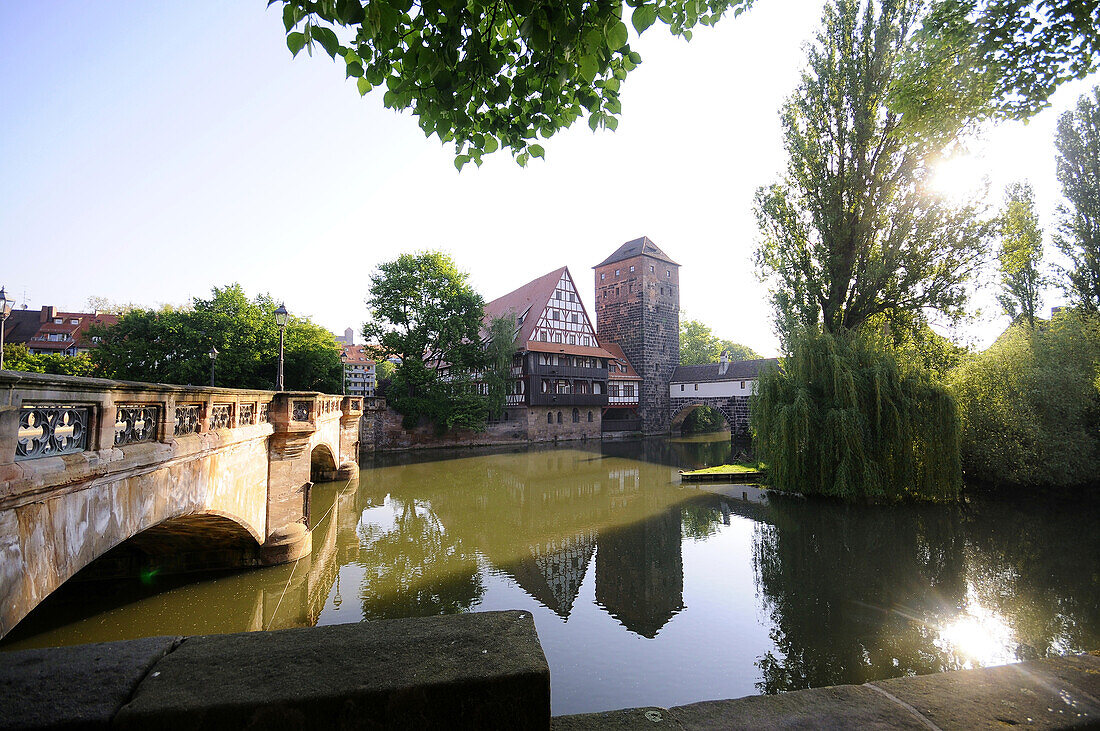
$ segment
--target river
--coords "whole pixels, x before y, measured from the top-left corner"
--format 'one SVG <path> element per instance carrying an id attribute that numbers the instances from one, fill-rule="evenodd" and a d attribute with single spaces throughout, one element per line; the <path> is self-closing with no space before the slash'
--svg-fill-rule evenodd
<path id="1" fill-rule="evenodd" d="M 530 610 L 551 668 L 553 713 L 562 714 L 644 705 L 668 705 L 980 666 L 1100 647 L 1100 512 L 1075 506 L 974 499 L 957 506 L 857 506 L 780 496 L 758 498 L 752 489 L 680 486 L 677 468 L 720 464 L 729 457 L 728 434 L 685 439 L 381 456 L 353 483 L 329 483 L 313 488 L 314 551 L 296 564 L 219 575 L 147 576 L 131 581 L 68 582 L 16 627 L 2 645 L 5 650 L 164 635 L 219 633 L 497 609 Z"/>

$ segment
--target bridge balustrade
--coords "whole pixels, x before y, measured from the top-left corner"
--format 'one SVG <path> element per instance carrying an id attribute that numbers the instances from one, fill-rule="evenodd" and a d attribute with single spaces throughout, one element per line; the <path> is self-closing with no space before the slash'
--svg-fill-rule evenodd
<path id="1" fill-rule="evenodd" d="M 309 488 L 320 459 L 329 478 L 357 475 L 359 421 L 364 409 L 377 407 L 373 399 L 325 394 L 182 386 L 0 371 L 0 637 L 70 575 L 118 544 L 169 521 L 186 518 L 186 525 L 225 536 L 217 521 L 229 521 L 252 547 L 238 543 L 222 552 L 236 566 L 266 565 L 299 559 L 310 552 Z"/>

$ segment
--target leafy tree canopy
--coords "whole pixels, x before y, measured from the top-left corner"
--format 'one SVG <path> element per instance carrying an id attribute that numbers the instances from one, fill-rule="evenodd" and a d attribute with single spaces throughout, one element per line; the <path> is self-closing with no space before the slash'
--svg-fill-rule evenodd
<path id="1" fill-rule="evenodd" d="M 886 106 L 911 31 L 920 18 L 918 3 L 892 2 L 863 4 L 855 0 L 835 0 L 826 6 L 821 29 L 808 51 L 808 63 L 799 86 L 784 107 L 781 116 L 788 162 L 784 179 L 757 192 L 755 209 L 761 234 L 756 256 L 760 276 L 770 283 L 780 334 L 786 339 L 799 330 L 835 332 L 858 329 L 872 318 L 933 310 L 952 316 L 962 315 L 967 282 L 982 262 L 993 223 L 982 219 L 976 204 L 954 207 L 925 188 L 929 161 L 943 150 L 936 141 L 898 134 L 904 118 Z"/>
<path id="2" fill-rule="evenodd" d="M 1055 244 L 1070 259 L 1070 266 L 1062 271 L 1068 281 L 1067 292 L 1077 305 L 1093 312 L 1100 312 L 1100 87 L 1095 87 L 1091 93 L 1080 97 L 1075 108 L 1065 112 L 1059 119 L 1055 142 L 1057 150 L 1057 173 L 1065 200 L 1058 210 L 1059 224 Z"/>
<path id="3" fill-rule="evenodd" d="M 73 356 L 67 356 L 55 353 L 34 355 L 29 353 L 28 348 L 22 344 L 4 344 L 4 366 L 6 370 L 74 376 L 94 376 L 94 365 L 89 356 L 84 353 Z"/>
<path id="4" fill-rule="evenodd" d="M 238 283 L 220 288 L 214 288 L 209 299 L 194 298 L 191 308 L 159 311 L 136 309 L 125 312 L 115 326 L 93 328 L 93 334 L 101 338 L 101 344 L 90 353 L 98 375 L 130 380 L 198 385 L 208 384 L 210 377 L 210 349 L 215 346 L 219 352 L 216 363 L 216 386 L 268 389 L 274 388 L 279 344 L 279 329 L 275 323 L 274 312 L 280 303 L 265 293 L 249 299 Z M 306 319 L 291 315 L 286 328 L 284 370 L 286 387 L 291 390 L 310 390 L 339 393 L 341 369 L 338 347 L 331 333 Z"/>
<path id="5" fill-rule="evenodd" d="M 1069 309 L 1032 329 L 1022 324 L 1012 325 L 989 349 L 965 361 L 949 377 L 961 410 L 963 467 L 968 478 L 1000 486 L 1049 487 L 1100 486 L 1100 324 L 1098 316 Z"/>
<path id="6" fill-rule="evenodd" d="M 1000 277 L 1000 291 L 998 299 L 1008 316 L 1014 319 L 1018 316 L 1024 317 L 1030 326 L 1034 327 L 1036 314 L 1041 306 L 1041 289 L 1047 281 L 1041 270 L 1043 251 L 1042 235 L 1031 186 L 1026 183 L 1015 183 L 1006 189 L 1006 201 L 1001 220 L 1001 244 L 998 254 L 998 270 Z"/>
<path id="7" fill-rule="evenodd" d="M 980 119 L 1026 119 L 1047 106 L 1051 94 L 1065 81 L 1081 78 L 1097 67 L 1100 50 L 1100 2 L 1096 0 L 933 0 L 912 40 L 891 94 L 891 107 L 907 117 L 906 131 L 931 138 L 950 139 L 954 130 Z"/>
<path id="8" fill-rule="evenodd" d="M 639 35 L 659 21 L 674 34 L 689 40 L 696 25 L 714 25 L 728 10 L 737 15 L 751 5 L 752 0 L 626 0 L 560 0 L 473 0 L 466 2 L 443 0 L 270 0 L 269 5 L 282 2 L 288 47 L 293 54 L 318 46 L 344 67 L 348 78 L 355 77 L 361 95 L 384 86 L 383 105 L 394 110 L 411 109 L 424 133 L 455 144 L 457 168 L 471 161 L 480 166 L 483 155 L 507 146 L 521 165 L 545 153 L 537 137 L 548 138 L 586 115 L 591 129 L 618 125 L 620 84 L 642 59 L 629 45 L 629 22 Z"/>
<path id="9" fill-rule="evenodd" d="M 721 339 L 714 335 L 710 327 L 698 320 L 683 320 L 680 326 L 680 365 L 699 365 L 718 362 L 723 351 L 728 351 L 729 358 L 734 361 L 755 359 L 761 357 L 749 347 L 726 340 Z"/>

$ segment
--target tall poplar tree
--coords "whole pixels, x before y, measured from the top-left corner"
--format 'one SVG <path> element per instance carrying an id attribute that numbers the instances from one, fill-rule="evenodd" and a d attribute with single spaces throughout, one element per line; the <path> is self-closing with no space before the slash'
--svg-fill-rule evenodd
<path id="1" fill-rule="evenodd" d="M 1075 304 L 1089 311 L 1100 312 L 1100 87 L 1095 87 L 1090 94 L 1081 95 L 1074 109 L 1064 112 L 1058 123 L 1055 142 L 1057 153 L 1057 172 L 1065 202 L 1058 208 L 1059 222 L 1055 244 L 1071 261 L 1071 267 L 1062 269 L 1067 281 L 1065 288 Z"/>
<path id="2" fill-rule="evenodd" d="M 966 297 L 965 284 L 984 259 L 991 224 L 980 219 L 975 205 L 954 206 L 928 191 L 929 164 L 943 149 L 931 141 L 902 134 L 904 118 L 886 107 L 889 93 L 924 3 L 904 0 L 867 1 L 835 0 L 826 6 L 821 30 L 808 50 L 808 63 L 799 86 L 780 112 L 789 164 L 782 181 L 757 191 L 756 214 L 761 229 L 756 261 L 762 277 L 770 283 L 781 332 L 822 329 L 829 333 L 854 330 L 876 316 L 934 310 L 950 315 L 960 314 Z"/>
<path id="3" fill-rule="evenodd" d="M 1034 195 L 1030 184 L 1023 182 L 1010 185 L 1006 190 L 1006 200 L 1001 223 L 1001 243 L 998 253 L 998 268 L 1001 290 L 997 298 L 1008 316 L 1014 319 L 1018 316 L 1026 317 L 1029 327 L 1033 328 L 1035 317 L 1041 305 L 1041 289 L 1046 280 L 1040 270 L 1043 253 L 1042 233 L 1035 208 Z"/>

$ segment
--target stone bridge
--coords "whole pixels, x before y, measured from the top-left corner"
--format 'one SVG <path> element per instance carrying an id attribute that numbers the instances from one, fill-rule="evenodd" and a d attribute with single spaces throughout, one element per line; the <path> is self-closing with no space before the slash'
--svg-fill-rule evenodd
<path id="1" fill-rule="evenodd" d="M 56 588 L 94 561 L 89 571 L 107 574 L 260 566 L 297 560 L 311 551 L 310 490 L 313 481 L 357 476 L 359 425 L 364 399 L 314 393 L 201 388 L 0 371 L 0 638 Z"/>
<path id="2" fill-rule="evenodd" d="M 681 397 L 673 395 L 670 399 L 670 428 L 676 432 L 690 413 L 701 407 L 709 407 L 721 413 L 730 427 L 733 436 L 739 438 L 749 438 L 749 396 L 734 395 L 730 396 L 698 397 Z"/>

